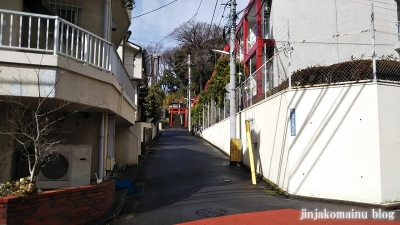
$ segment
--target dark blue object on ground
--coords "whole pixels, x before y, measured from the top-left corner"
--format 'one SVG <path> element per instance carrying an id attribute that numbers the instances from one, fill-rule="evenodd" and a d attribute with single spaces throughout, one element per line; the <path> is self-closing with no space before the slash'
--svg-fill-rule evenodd
<path id="1" fill-rule="evenodd" d="M 136 192 L 134 188 L 134 181 L 132 180 L 122 180 L 114 178 L 110 178 L 115 180 L 115 186 L 116 190 L 123 189 L 123 188 L 127 188 L 129 193 L 134 193 Z"/>

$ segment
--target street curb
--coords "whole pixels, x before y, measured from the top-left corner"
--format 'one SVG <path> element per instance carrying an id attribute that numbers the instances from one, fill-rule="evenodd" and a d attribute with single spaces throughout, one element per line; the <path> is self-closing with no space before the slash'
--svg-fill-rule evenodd
<path id="1" fill-rule="evenodd" d="M 324 198 L 312 197 L 289 194 L 288 199 L 295 200 L 299 200 L 315 202 L 333 203 L 337 204 L 348 205 L 346 206 L 362 207 L 375 208 L 389 210 L 393 210 L 400 209 L 400 202 L 383 204 L 375 204 L 358 202 L 342 200 L 328 199 Z"/>

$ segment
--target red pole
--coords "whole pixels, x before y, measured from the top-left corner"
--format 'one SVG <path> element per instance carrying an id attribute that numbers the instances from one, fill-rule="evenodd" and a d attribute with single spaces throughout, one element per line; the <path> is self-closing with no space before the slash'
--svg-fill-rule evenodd
<path id="1" fill-rule="evenodd" d="M 185 107 L 185 113 L 184 111 L 185 115 L 184 127 L 188 127 L 188 112 L 186 111 L 188 111 Z"/>
<path id="2" fill-rule="evenodd" d="M 173 108 L 170 108 L 170 122 L 169 120 L 170 125 L 169 123 L 170 128 L 172 128 L 172 121 L 173 115 L 172 117 L 173 113 Z"/>

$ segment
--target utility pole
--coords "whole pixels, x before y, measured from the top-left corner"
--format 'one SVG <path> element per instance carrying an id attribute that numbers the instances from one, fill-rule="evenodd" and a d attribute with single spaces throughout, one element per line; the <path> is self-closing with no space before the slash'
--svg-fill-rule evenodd
<path id="1" fill-rule="evenodd" d="M 191 74 L 190 69 L 191 65 L 190 58 L 190 54 L 188 57 L 188 104 L 189 102 L 188 109 L 189 109 L 188 112 L 188 131 L 191 132 L 191 96 L 190 92 L 191 82 Z"/>
<path id="2" fill-rule="evenodd" d="M 230 7 L 231 11 L 230 12 L 231 22 L 230 29 L 231 27 L 230 36 L 230 89 L 230 137 L 231 139 L 236 138 L 236 96 L 235 92 L 236 84 L 236 65 L 235 60 L 236 56 L 235 53 L 236 31 L 236 0 L 231 0 L 230 3 Z"/>

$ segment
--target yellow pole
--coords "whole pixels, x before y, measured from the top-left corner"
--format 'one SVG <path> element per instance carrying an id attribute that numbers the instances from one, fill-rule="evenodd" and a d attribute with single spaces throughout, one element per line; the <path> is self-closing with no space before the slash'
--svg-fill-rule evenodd
<path id="1" fill-rule="evenodd" d="M 252 146 L 251 132 L 250 127 L 250 121 L 248 120 L 245 121 L 246 127 L 246 131 L 248 144 L 249 152 L 249 158 L 251 170 L 252 184 L 255 185 L 256 185 L 255 167 L 254 162 L 254 158 Z"/>

